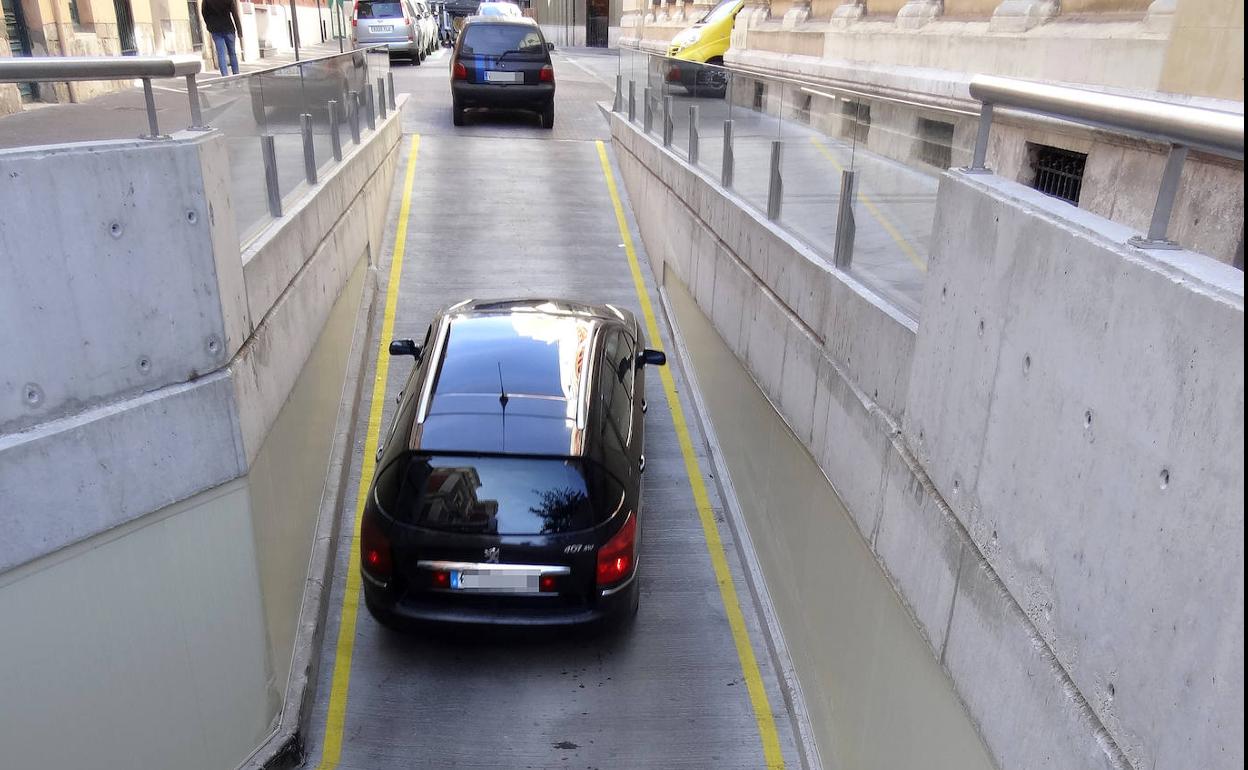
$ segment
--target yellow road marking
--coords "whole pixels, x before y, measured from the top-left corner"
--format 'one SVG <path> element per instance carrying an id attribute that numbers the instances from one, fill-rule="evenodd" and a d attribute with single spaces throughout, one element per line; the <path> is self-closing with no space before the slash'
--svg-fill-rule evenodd
<path id="1" fill-rule="evenodd" d="M 914 248 L 867 195 L 859 190 L 857 198 L 880 224 L 885 231 L 897 244 L 912 263 L 922 272 L 927 272 L 926 263 Z M 811 141 L 822 154 L 831 162 L 838 172 L 843 171 L 843 166 L 819 137 L 811 136 Z"/>
<path id="2" fill-rule="evenodd" d="M 767 768 L 771 770 L 785 767 L 776 726 L 746 626 L 725 553 L 672 376 L 668 368 L 660 367 L 659 372 L 681 451 L 718 586 L 728 619 L 760 735 Z M 650 344 L 661 350 L 661 336 L 641 271 L 604 143 L 597 140 L 597 148 L 603 172 L 628 260 L 634 285 L 641 307 Z"/>
<path id="3" fill-rule="evenodd" d="M 412 135 L 387 289 L 382 326 L 379 335 L 376 369 L 357 495 L 356 514 L 349 551 L 345 585 L 326 723 L 324 743 L 318 770 L 332 770 L 340 761 L 356 625 L 361 593 L 361 582 L 357 544 L 364 503 L 375 466 L 375 454 L 378 443 L 385 400 L 389 358 L 388 344 L 393 332 L 397 297 L 404 255 L 413 185 L 420 135 Z"/>

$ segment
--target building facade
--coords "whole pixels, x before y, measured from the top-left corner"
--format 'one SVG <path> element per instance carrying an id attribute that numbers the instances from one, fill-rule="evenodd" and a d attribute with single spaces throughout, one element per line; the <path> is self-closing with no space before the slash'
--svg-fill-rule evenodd
<path id="1" fill-rule="evenodd" d="M 754 93 L 754 101 L 772 112 L 795 115 L 835 135 L 853 134 L 871 150 L 909 163 L 918 161 L 934 145 L 946 144 L 952 165 L 966 165 L 973 143 L 978 103 L 969 96 L 969 79 L 980 73 L 1077 85 L 1243 114 L 1244 1 L 1240 0 L 747 0 L 737 18 L 725 64 L 761 74 L 787 76 L 859 93 L 854 99 L 808 95 L 804 104 L 786 104 L 776 95 Z M 1064 197 L 1077 206 L 1138 229 L 1147 229 L 1167 146 L 1054 121 L 1007 115 L 995 122 L 989 162 L 998 173 L 1038 187 L 1055 172 L 1074 181 Z M 1185 167 L 1183 188 L 1174 213 L 1170 234 L 1186 246 L 1228 262 L 1242 262 L 1244 192 L 1243 163 L 1193 151 Z M 714 6 L 706 0 L 624 0 L 621 43 L 662 54 L 672 37 Z"/>

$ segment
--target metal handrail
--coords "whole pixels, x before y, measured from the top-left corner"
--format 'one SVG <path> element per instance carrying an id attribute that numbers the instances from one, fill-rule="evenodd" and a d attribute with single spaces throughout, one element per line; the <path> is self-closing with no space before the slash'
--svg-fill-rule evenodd
<path id="1" fill-rule="evenodd" d="M 1003 107 L 1138 136 L 1170 145 L 1147 235 L 1131 237 L 1128 243 L 1139 248 L 1154 249 L 1176 249 L 1181 247 L 1168 238 L 1168 227 L 1180 184 L 1183 165 L 1191 147 L 1242 161 L 1244 157 L 1244 115 L 1086 89 L 992 76 L 979 75 L 972 79 L 970 94 L 982 103 L 975 147 L 969 172 L 989 173 L 986 163 L 988 143 L 995 107 Z"/>
<path id="2" fill-rule="evenodd" d="M 142 80 L 150 133 L 140 137 L 147 139 L 165 139 L 170 138 L 160 132 L 151 80 L 155 78 L 185 77 L 192 122 L 189 130 L 205 130 L 197 89 L 196 77 L 203 67 L 201 57 L 190 55 L 167 56 L 57 57 L 7 57 L 0 59 L 0 82 L 73 82 L 130 79 L 137 78 Z"/>
<path id="3" fill-rule="evenodd" d="M 199 83 L 201 87 L 215 86 L 233 81 L 272 73 L 278 70 L 306 64 L 313 64 L 361 52 L 388 51 L 388 47 L 384 44 L 361 47 L 314 57 L 306 57 L 296 61 L 277 64 L 267 67 L 232 75 L 206 78 Z"/>
<path id="4" fill-rule="evenodd" d="M 1244 157 L 1244 115 L 1143 98 L 1094 91 L 1080 88 L 979 74 L 972 79 L 969 93 L 981 102 L 1132 134 L 1170 144 L 1180 144 L 1237 159 Z"/>
<path id="5" fill-rule="evenodd" d="M 202 67 L 201 57 L 190 55 L 168 56 L 69 57 L 0 57 L 0 82 L 67 82 L 109 80 L 140 78 L 161 78 L 182 77 L 199 73 Z"/>

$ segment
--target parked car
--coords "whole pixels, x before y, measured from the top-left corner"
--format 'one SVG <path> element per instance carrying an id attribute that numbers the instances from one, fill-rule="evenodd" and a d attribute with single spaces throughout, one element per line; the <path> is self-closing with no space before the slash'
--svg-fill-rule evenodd
<path id="1" fill-rule="evenodd" d="M 396 628 L 417 621 L 481 624 L 559 625 L 628 619 L 638 607 L 637 567 L 642 541 L 641 479 L 644 468 L 645 367 L 666 364 L 664 353 L 646 349 L 642 329 L 630 312 L 615 307 L 554 300 L 511 300 L 494 302 L 468 301 L 445 309 L 434 318 L 421 344 L 404 339 L 391 342 L 390 355 L 412 356 L 416 363 L 406 382 L 362 514 L 359 546 L 366 607 L 382 623 Z"/>
<path id="2" fill-rule="evenodd" d="M 412 0 L 412 4 L 420 24 L 422 44 L 427 57 L 440 48 L 438 23 L 434 13 L 428 3 L 423 0 Z"/>
<path id="3" fill-rule="evenodd" d="M 430 52 L 431 36 L 427 36 L 412 0 L 356 0 L 352 13 L 350 38 L 354 47 L 385 45 L 392 57 L 399 56 L 407 58 L 414 64 L 420 64 Z"/>
<path id="4" fill-rule="evenodd" d="M 466 110 L 472 108 L 505 108 L 531 110 L 537 113 L 544 128 L 553 128 L 555 83 L 554 71 L 550 56 L 553 45 L 545 41 L 540 28 L 534 20 L 522 17 L 478 16 L 468 19 L 457 39 L 450 59 L 453 125 L 464 126 Z"/>
<path id="5" fill-rule="evenodd" d="M 523 16 L 519 6 L 513 3 L 500 0 L 488 0 L 479 4 L 477 11 L 477 15 L 486 16 L 501 16 L 506 17 L 519 18 Z"/>
<path id="6" fill-rule="evenodd" d="M 737 14 L 744 8 L 745 0 L 721 0 L 716 5 L 689 27 L 674 36 L 668 48 L 668 56 L 675 60 L 670 62 L 665 80 L 683 85 L 686 89 L 709 95 L 723 96 L 726 90 L 727 78 L 723 68 L 724 56 L 730 45 L 730 39 Z"/>

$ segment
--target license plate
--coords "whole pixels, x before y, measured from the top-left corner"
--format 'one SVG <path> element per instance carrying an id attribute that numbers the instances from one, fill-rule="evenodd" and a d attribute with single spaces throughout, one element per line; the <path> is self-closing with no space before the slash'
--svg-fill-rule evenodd
<path id="1" fill-rule="evenodd" d="M 369 29 L 370 32 L 380 33 L 393 31 L 393 25 L 377 25 L 375 26 L 370 26 Z"/>
<path id="2" fill-rule="evenodd" d="M 523 73 L 519 72 L 493 71 L 486 71 L 485 76 L 487 82 L 496 83 L 523 83 Z"/>
<path id="3" fill-rule="evenodd" d="M 451 572 L 451 589 L 456 590 L 488 590 L 505 592 L 532 593 L 539 592 L 539 571 L 513 571 L 464 570 Z"/>

